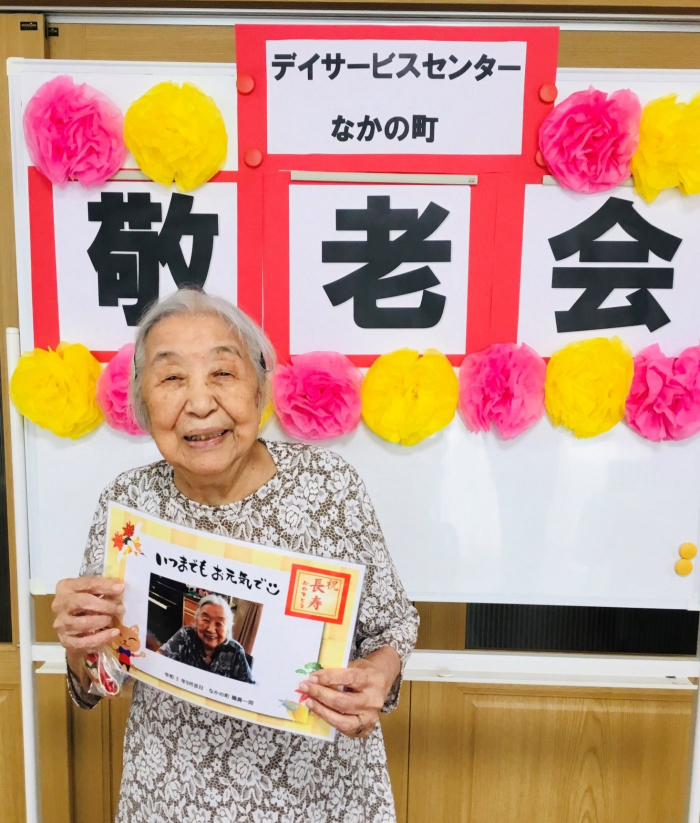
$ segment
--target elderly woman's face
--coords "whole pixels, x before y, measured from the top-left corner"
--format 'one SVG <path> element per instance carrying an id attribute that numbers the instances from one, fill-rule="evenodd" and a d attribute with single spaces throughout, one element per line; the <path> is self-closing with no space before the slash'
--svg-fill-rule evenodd
<path id="1" fill-rule="evenodd" d="M 223 607 L 217 604 L 207 603 L 201 610 L 196 620 L 196 628 L 198 636 L 205 647 L 209 651 L 213 650 L 223 643 L 226 639 L 226 620 Z"/>
<path id="2" fill-rule="evenodd" d="M 258 401 L 259 391 L 255 370 L 240 341 L 226 322 L 216 315 L 172 316 L 159 322 L 147 336 L 142 390 L 149 416 L 151 433 L 163 457 L 177 470 L 212 479 L 225 474 L 256 442 L 260 419 Z"/>

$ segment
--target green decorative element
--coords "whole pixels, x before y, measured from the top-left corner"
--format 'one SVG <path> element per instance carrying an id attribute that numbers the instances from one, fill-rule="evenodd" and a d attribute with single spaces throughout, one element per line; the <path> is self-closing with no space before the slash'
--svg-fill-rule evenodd
<path id="1" fill-rule="evenodd" d="M 294 670 L 298 673 L 304 675 L 309 675 L 315 672 L 324 669 L 318 662 L 312 662 L 305 664 L 304 668 Z"/>

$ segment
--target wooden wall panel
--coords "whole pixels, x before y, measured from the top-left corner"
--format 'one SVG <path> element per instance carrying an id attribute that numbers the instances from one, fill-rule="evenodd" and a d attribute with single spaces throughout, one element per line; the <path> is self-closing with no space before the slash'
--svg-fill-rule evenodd
<path id="1" fill-rule="evenodd" d="M 700 68 L 700 33 L 684 32 L 583 31 L 561 31 L 558 65 L 564 67 L 695 69 Z"/>
<path id="2" fill-rule="evenodd" d="M 408 795 L 411 694 L 411 683 L 403 683 L 399 704 L 395 711 L 387 715 L 382 715 L 381 720 L 382 732 L 384 737 L 387 756 L 388 766 L 396 809 L 398 823 L 406 823 Z"/>
<path id="3" fill-rule="evenodd" d="M 235 46 L 234 27 L 214 26 L 143 25 L 59 24 L 58 36 L 49 38 L 48 44 L 50 58 L 79 59 L 177 61 L 200 62 L 235 62 Z"/>
<path id="4" fill-rule="evenodd" d="M 19 656 L 15 648 L 9 645 L 0 645 L 0 765 L 0 807 L 2 811 L 2 819 L 18 823 L 25 821 L 24 805 L 24 793 L 20 683 Z"/>
<path id="5" fill-rule="evenodd" d="M 442 820 L 459 823 L 681 823 L 683 818 L 691 704 L 689 693 L 627 693 L 577 689 L 554 689 L 470 686 L 465 684 L 413 683 L 408 823 Z"/>
<path id="6" fill-rule="evenodd" d="M 72 823 L 71 764 L 70 699 L 66 688 L 64 676 L 55 674 L 38 674 L 35 678 L 37 713 L 37 741 L 39 757 L 41 812 L 41 823 Z"/>

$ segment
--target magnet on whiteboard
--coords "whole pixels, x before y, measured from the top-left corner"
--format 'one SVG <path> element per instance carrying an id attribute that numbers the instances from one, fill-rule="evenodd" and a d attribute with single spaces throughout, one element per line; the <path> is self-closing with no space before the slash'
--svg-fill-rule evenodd
<path id="1" fill-rule="evenodd" d="M 690 542 L 686 542 L 681 545 L 679 551 L 681 558 L 688 560 L 692 560 L 697 556 L 698 552 L 698 548 L 694 543 Z"/>
<path id="2" fill-rule="evenodd" d="M 255 87 L 255 80 L 249 75 L 238 75 L 236 82 L 236 86 L 239 93 L 246 95 L 251 93 Z"/>
<path id="3" fill-rule="evenodd" d="M 678 575 L 682 576 L 686 576 L 693 572 L 693 564 L 690 560 L 686 559 L 680 559 L 675 565 L 675 570 Z"/>
<path id="4" fill-rule="evenodd" d="M 454 677 L 454 672 L 448 669 L 441 669 L 436 672 L 437 676 L 441 678 L 446 678 L 445 679 Z"/>
<path id="5" fill-rule="evenodd" d="M 540 100 L 545 103 L 553 103 L 556 99 L 558 95 L 558 90 L 555 84 L 545 84 L 540 87 L 539 94 Z"/>
<path id="6" fill-rule="evenodd" d="M 244 161 L 247 166 L 254 168 L 260 166 L 263 160 L 263 156 L 261 151 L 255 148 L 252 148 L 245 151 L 244 156 Z"/>

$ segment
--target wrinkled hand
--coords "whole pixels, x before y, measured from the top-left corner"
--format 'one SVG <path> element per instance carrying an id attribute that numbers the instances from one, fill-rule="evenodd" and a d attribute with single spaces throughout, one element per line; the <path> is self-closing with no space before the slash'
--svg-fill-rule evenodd
<path id="1" fill-rule="evenodd" d="M 347 736 L 360 739 L 369 737 L 377 724 L 387 696 L 400 669 L 400 661 L 397 653 L 387 646 L 373 654 L 382 655 L 373 661 L 372 655 L 351 662 L 349 668 L 320 670 L 299 685 L 299 690 L 309 696 L 304 704 L 313 713 Z M 337 690 L 342 685 L 343 691 Z"/>
<path id="2" fill-rule="evenodd" d="M 106 578 L 86 576 L 72 579 L 65 579 L 58 582 L 52 608 L 56 616 L 53 626 L 57 633 L 61 644 L 70 654 L 83 654 L 90 650 L 94 650 L 111 642 L 119 634 L 119 630 L 113 627 L 114 617 L 120 618 L 124 611 L 123 605 L 115 599 L 123 592 L 123 584 Z"/>

